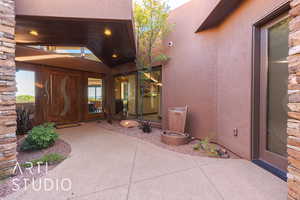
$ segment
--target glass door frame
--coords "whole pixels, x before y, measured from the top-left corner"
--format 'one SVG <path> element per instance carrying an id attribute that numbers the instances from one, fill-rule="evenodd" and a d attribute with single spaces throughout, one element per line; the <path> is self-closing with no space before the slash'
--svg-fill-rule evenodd
<path id="1" fill-rule="evenodd" d="M 86 121 L 100 119 L 104 118 L 104 105 L 106 100 L 105 85 L 105 77 L 103 74 L 97 73 L 88 72 L 84 72 L 83 80 L 84 84 L 84 99 L 83 104 L 84 116 L 84 120 Z M 90 113 L 88 109 L 88 78 L 92 78 L 101 79 L 102 81 L 102 112 L 98 113 Z"/>
<path id="2" fill-rule="evenodd" d="M 139 84 L 138 71 L 134 71 L 130 72 L 121 74 L 118 74 L 114 75 L 113 80 L 114 85 L 113 86 L 114 91 L 113 96 L 113 115 L 115 115 L 116 106 L 115 90 L 116 88 L 115 83 L 115 79 L 118 77 L 126 76 L 135 75 L 135 86 L 136 84 L 135 91 L 135 112 L 136 110 L 135 115 L 135 119 L 138 119 L 138 108 L 139 102 L 138 104 L 139 100 L 138 96 L 139 88 Z"/>
<path id="3" fill-rule="evenodd" d="M 136 77 L 136 115 L 136 119 L 143 121 L 145 120 L 142 114 L 141 114 L 143 111 L 142 105 L 143 107 L 143 100 L 141 97 L 141 73 L 142 73 L 148 70 L 147 69 L 143 69 L 139 70 L 133 71 L 126 73 L 122 73 L 114 75 L 114 81 L 115 79 L 115 78 L 123 76 L 135 75 Z M 162 73 L 162 66 L 155 66 L 154 68 L 153 66 L 150 72 L 156 71 L 160 71 L 161 75 Z M 114 104 L 113 114 L 115 114 L 115 94 L 113 94 L 113 98 Z M 160 102 L 160 109 L 162 109 L 162 99 Z M 161 120 L 160 122 L 154 121 L 150 121 L 156 123 L 161 123 Z M 115 81 L 112 82 L 114 82 L 114 86 L 113 87 L 115 91 Z M 159 97 L 162 98 L 162 96 Z"/>
<path id="4" fill-rule="evenodd" d="M 151 70 L 143 69 L 138 71 L 138 102 L 138 116 L 139 120 L 144 121 L 149 121 L 155 123 L 161 123 L 162 119 L 162 117 L 159 121 L 151 120 L 145 120 L 144 113 L 144 109 L 143 94 L 144 96 L 142 89 L 141 85 L 142 85 L 141 81 L 142 81 L 141 77 L 141 73 L 148 72 L 148 73 L 155 72 L 159 71 L 161 74 L 161 79 L 162 77 L 162 66 L 154 66 L 156 67 L 152 67 Z M 162 112 L 162 87 L 161 89 L 160 102 L 159 108 Z"/>
<path id="5" fill-rule="evenodd" d="M 269 29 L 278 23 L 288 18 L 288 14 L 285 14 L 273 20 L 261 27 L 260 32 L 260 47 L 261 51 L 260 60 L 260 93 L 259 116 L 260 114 L 259 121 L 259 146 L 258 144 L 259 150 L 259 159 L 276 166 L 277 167 L 284 171 L 288 170 L 287 169 L 287 158 L 285 157 L 270 151 L 267 148 L 267 141 L 268 143 L 267 136 L 268 138 L 267 129 L 268 129 L 267 125 L 268 117 L 267 119 L 268 101 L 268 69 L 269 65 L 268 60 L 268 52 L 269 54 L 268 47 L 269 47 L 268 43 L 269 39 L 268 37 Z"/>

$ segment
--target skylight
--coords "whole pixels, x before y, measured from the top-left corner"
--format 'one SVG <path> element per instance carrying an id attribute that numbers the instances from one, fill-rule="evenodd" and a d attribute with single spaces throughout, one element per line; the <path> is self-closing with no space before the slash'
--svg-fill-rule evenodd
<path id="1" fill-rule="evenodd" d="M 88 48 L 84 47 L 65 46 L 39 46 L 41 45 L 35 46 L 31 45 L 27 47 L 29 47 L 45 51 L 60 54 L 72 56 L 79 57 L 90 60 L 98 62 L 103 62 L 93 54 Z"/>

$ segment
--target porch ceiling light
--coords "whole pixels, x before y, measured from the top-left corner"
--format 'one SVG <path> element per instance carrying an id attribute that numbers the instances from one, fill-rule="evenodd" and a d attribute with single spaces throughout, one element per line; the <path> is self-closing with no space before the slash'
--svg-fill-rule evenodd
<path id="1" fill-rule="evenodd" d="M 33 36 L 38 36 L 39 35 L 38 31 L 34 30 L 32 30 L 28 33 Z"/>
<path id="2" fill-rule="evenodd" d="M 51 54 L 49 55 L 44 55 L 30 56 L 26 56 L 16 57 L 15 60 L 18 61 L 23 62 L 27 61 L 42 60 L 50 59 L 61 58 L 70 58 L 75 56 L 67 55 L 61 55 Z"/>
<path id="3" fill-rule="evenodd" d="M 110 29 L 106 28 L 104 31 L 104 34 L 107 36 L 111 36 L 112 35 L 112 31 Z"/>

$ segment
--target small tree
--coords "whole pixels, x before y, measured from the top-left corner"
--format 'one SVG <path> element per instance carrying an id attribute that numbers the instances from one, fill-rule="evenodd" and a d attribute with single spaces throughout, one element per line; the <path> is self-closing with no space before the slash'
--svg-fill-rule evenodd
<path id="1" fill-rule="evenodd" d="M 163 53 L 163 45 L 162 43 L 164 39 L 171 30 L 172 26 L 168 21 L 169 14 L 170 8 L 166 0 L 135 0 L 134 9 L 135 27 L 137 39 L 137 57 L 136 61 L 137 67 L 140 72 L 139 74 L 140 94 L 142 98 L 140 104 L 141 111 L 143 110 L 143 101 L 145 86 L 145 82 L 147 78 L 145 78 L 144 71 L 151 72 L 151 67 L 158 63 L 164 62 L 170 59 Z M 143 112 L 141 112 L 141 119 L 143 120 Z"/>
<path id="2" fill-rule="evenodd" d="M 168 60 L 168 58 L 163 52 L 163 47 L 162 42 L 163 40 L 171 30 L 172 25 L 168 23 L 168 19 L 170 8 L 165 0 L 135 0 L 134 11 L 135 24 L 137 39 L 137 65 L 139 69 L 150 68 L 154 63 L 158 62 L 162 62 Z"/>

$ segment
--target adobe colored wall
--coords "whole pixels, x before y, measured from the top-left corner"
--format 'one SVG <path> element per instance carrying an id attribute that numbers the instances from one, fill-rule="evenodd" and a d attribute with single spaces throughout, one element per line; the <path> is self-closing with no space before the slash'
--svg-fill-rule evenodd
<path id="1" fill-rule="evenodd" d="M 195 136 L 199 138 L 203 138 L 207 136 L 217 139 L 218 142 L 244 158 L 251 159 L 251 84 L 252 62 L 252 25 L 257 21 L 287 1 L 288 0 L 247 0 L 237 9 L 218 27 L 205 31 L 196 34 L 195 32 L 202 22 L 214 7 L 219 0 L 208 1 L 190 0 L 192 1 L 176 9 L 171 13 L 170 22 L 175 24 L 174 30 L 166 40 L 166 47 L 168 41 L 174 41 L 174 46 L 167 49 L 167 53 L 171 58 L 170 62 L 163 68 L 163 102 L 164 116 L 166 116 L 168 107 L 188 105 L 190 110 L 189 123 L 188 129 Z M 239 136 L 234 138 L 233 128 L 238 128 Z M 164 119 L 164 126 L 165 128 L 168 120 Z"/>
<path id="2" fill-rule="evenodd" d="M 290 47 L 289 58 L 289 70 L 290 74 L 289 81 L 290 79 L 289 86 L 290 93 L 289 100 L 289 106 L 290 110 L 289 115 L 290 118 L 288 122 L 288 155 L 289 155 L 288 159 L 289 163 L 288 170 L 288 185 L 289 189 L 288 194 L 288 200 L 300 200 L 300 96 L 298 91 L 300 87 L 300 82 L 299 78 L 300 72 L 300 12 L 300 0 L 294 0 L 290 3 L 292 8 L 290 12 L 290 16 L 292 17 L 292 21 L 290 23 L 290 36 L 289 43 Z"/>
<path id="3" fill-rule="evenodd" d="M 0 0 L 1 19 L 0 24 L 0 179 L 7 176 L 11 175 L 16 162 L 16 133 L 15 135 L 16 128 L 15 95 L 16 90 L 15 83 L 15 64 L 14 60 L 15 50 L 14 31 L 15 23 L 15 4 L 14 0 Z"/>
<path id="4" fill-rule="evenodd" d="M 132 20 L 132 0 L 89 0 L 85 1 L 81 0 L 16 0 L 16 15 L 41 16 L 63 17 L 76 18 L 85 18 L 106 19 Z"/>
<path id="5" fill-rule="evenodd" d="M 218 101 L 217 106 L 217 123 L 218 141 L 222 144 L 245 158 L 251 159 L 251 103 L 252 57 L 252 34 L 252 25 L 260 19 L 261 19 L 287 1 L 287 0 L 253 0 L 249 1 L 246 1 L 228 18 L 224 21 L 218 29 L 219 35 L 218 33 L 217 72 L 217 97 Z M 238 128 L 239 133 L 239 137 L 234 137 L 233 130 L 234 128 Z"/>
<path id="6" fill-rule="evenodd" d="M 187 124 L 187 131 L 194 136 L 201 138 L 208 136 L 212 138 L 216 138 L 216 71 L 217 30 L 213 29 L 203 33 L 200 35 L 195 33 L 200 24 L 215 6 L 218 0 L 203 1 L 193 0 L 171 12 L 169 19 L 170 23 L 174 23 L 175 25 L 168 38 L 165 40 L 166 52 L 171 58 L 167 65 L 162 67 L 163 97 L 162 96 L 163 106 L 163 128 L 168 128 L 167 124 L 168 108 L 173 107 L 181 107 L 187 105 L 189 109 Z M 173 47 L 167 47 L 169 41 L 173 42 Z"/>

